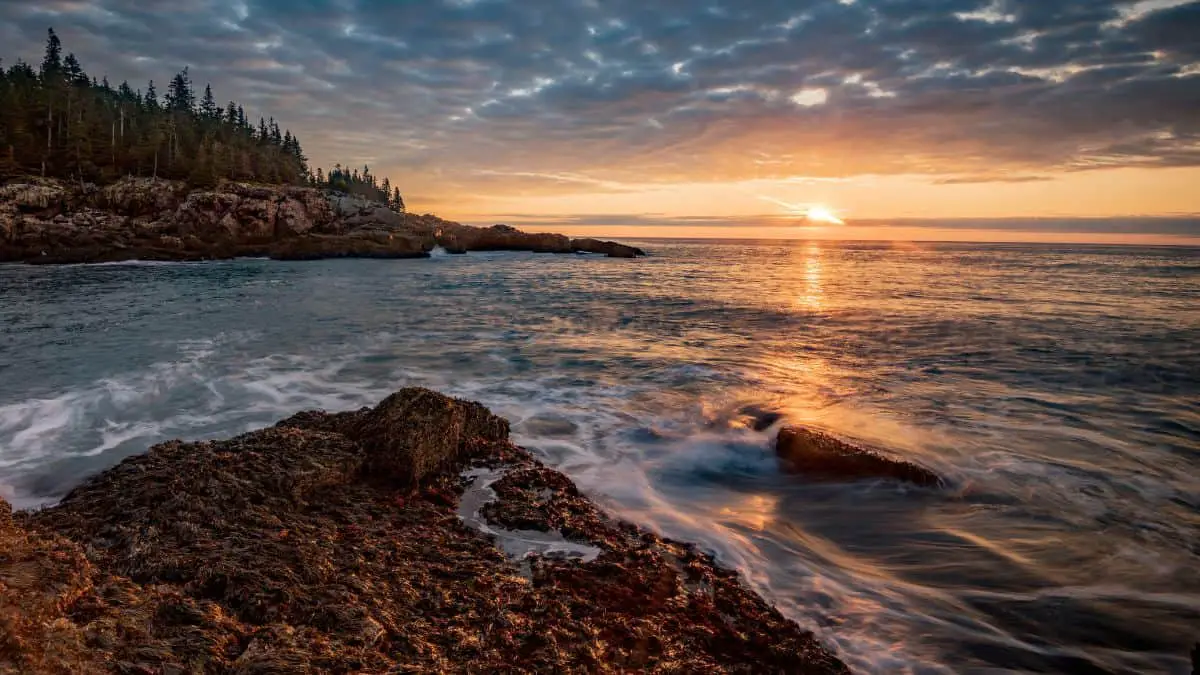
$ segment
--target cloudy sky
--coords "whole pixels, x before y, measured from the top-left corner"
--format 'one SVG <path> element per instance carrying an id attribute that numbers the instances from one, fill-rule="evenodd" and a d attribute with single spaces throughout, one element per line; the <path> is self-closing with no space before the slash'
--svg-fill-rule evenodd
<path id="1" fill-rule="evenodd" d="M 219 100 L 237 99 L 255 114 L 271 114 L 299 135 L 314 164 L 368 165 L 400 184 L 413 208 L 468 221 L 649 231 L 669 222 L 691 230 L 737 225 L 763 231 L 791 225 L 812 205 L 821 204 L 859 226 L 879 219 L 1052 217 L 1072 231 L 1070 217 L 1196 215 L 1200 209 L 1200 1 L 1139 0 L 0 0 L 0 58 L 39 61 L 47 27 L 53 26 L 90 73 L 142 87 L 153 77 L 161 91 L 170 75 L 187 64 L 199 86 L 211 81 Z M 1155 222 L 1137 218 L 1127 228 L 1155 231 Z M 1038 230 L 1027 224 L 993 223 L 989 228 Z"/>

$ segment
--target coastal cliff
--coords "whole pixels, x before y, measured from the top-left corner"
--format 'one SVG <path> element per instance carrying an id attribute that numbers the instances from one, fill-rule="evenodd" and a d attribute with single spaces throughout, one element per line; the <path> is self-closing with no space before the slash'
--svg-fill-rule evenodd
<path id="1" fill-rule="evenodd" d="M 591 239 L 570 239 L 562 235 L 523 232 L 509 226 L 473 227 L 426 215 L 402 214 L 377 203 L 331 191 L 308 187 L 255 185 L 230 181 L 210 190 L 193 190 L 182 182 L 129 177 L 105 187 L 38 178 L 17 180 L 0 187 L 0 261 L 21 261 L 40 264 L 106 262 L 135 259 L 154 260 L 200 260 L 252 256 L 267 256 L 288 261 L 340 257 L 398 258 L 426 257 L 438 245 L 451 252 L 507 250 L 559 253 L 585 252 L 630 258 L 645 254 L 634 247 Z"/>
<path id="2" fill-rule="evenodd" d="M 564 476 L 542 465 L 508 440 L 508 423 L 481 406 L 423 389 L 404 389 L 373 408 L 338 414 L 304 412 L 273 426 L 225 441 L 164 443 L 95 477 L 46 510 L 15 514 L 0 500 L 0 672 L 241 673 L 371 672 L 744 672 L 847 673 L 846 666 L 704 553 L 606 516 Z"/>

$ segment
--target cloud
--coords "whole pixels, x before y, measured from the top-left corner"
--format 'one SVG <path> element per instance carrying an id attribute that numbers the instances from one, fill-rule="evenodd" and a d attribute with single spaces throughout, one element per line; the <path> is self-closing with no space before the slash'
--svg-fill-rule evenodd
<path id="1" fill-rule="evenodd" d="M 1053 177 L 1034 175 L 970 175 L 968 176 L 957 176 L 937 179 L 933 182 L 938 185 L 954 185 L 988 183 L 1027 183 L 1052 181 Z"/>
<path id="2" fill-rule="evenodd" d="M 545 194 L 618 191 L 626 184 L 805 178 L 812 180 L 869 174 L 924 173 L 950 185 L 980 177 L 1011 182 L 1037 180 L 1047 173 L 1119 166 L 1200 166 L 1200 2 L 997 0 L 821 0 L 434 0 L 404 3 L 381 0 L 49 0 L 42 2 L 0 2 L 0 42 L 5 60 L 39 61 L 46 28 L 52 24 L 91 73 L 143 87 L 153 77 L 161 89 L 172 73 L 188 64 L 197 83 L 212 82 L 219 99 L 238 99 L 254 115 L 273 115 L 299 135 L 310 157 L 325 167 L 340 161 L 401 175 L 414 193 L 477 189 Z"/>
<path id="3" fill-rule="evenodd" d="M 877 236 L 891 230 L 927 229 L 932 230 L 992 231 L 1018 233 L 1048 232 L 1082 234 L 1152 234 L 1200 238 L 1200 216 L 1183 217 L 1099 218 L 1007 218 L 935 219 L 925 218 L 852 220 L 836 228 L 851 240 L 857 231 L 868 231 Z M 566 216 L 548 216 L 541 214 L 510 214 L 499 216 L 493 221 L 475 223 L 480 225 L 503 222 L 531 228 L 630 227 L 661 231 L 677 230 L 682 233 L 699 228 L 718 228 L 730 232 L 745 230 L 749 233 L 765 228 L 830 229 L 829 225 L 816 225 L 800 219 L 769 214 L 732 217 L 694 216 L 673 216 L 651 213 L 637 214 L 577 214 Z"/>

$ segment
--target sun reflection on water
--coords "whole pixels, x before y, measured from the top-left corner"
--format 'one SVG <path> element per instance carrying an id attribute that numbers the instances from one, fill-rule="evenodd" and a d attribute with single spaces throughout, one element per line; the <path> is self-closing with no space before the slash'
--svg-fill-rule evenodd
<path id="1" fill-rule="evenodd" d="M 821 247 L 815 243 L 810 243 L 803 251 L 803 263 L 804 267 L 803 276 L 804 285 L 802 293 L 797 300 L 798 305 L 814 310 L 822 310 L 823 300 Z"/>
<path id="2" fill-rule="evenodd" d="M 766 494 L 752 494 L 738 501 L 722 505 L 717 514 L 718 518 L 726 523 L 735 524 L 758 531 L 766 529 L 776 518 L 779 497 Z"/>

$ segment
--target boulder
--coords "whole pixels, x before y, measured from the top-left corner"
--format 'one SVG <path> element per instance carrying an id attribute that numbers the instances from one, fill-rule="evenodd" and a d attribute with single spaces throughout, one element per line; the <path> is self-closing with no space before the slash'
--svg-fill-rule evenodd
<path id="1" fill-rule="evenodd" d="M 348 437 L 358 441 L 366 454 L 364 467 L 368 476 L 400 487 L 413 488 L 427 475 L 463 460 L 472 441 L 501 442 L 508 438 L 509 429 L 507 421 L 495 415 L 478 403 L 451 398 L 423 388 L 407 388 L 394 393 L 344 431 Z"/>
<path id="2" fill-rule="evenodd" d="M 241 204 L 241 199 L 235 195 L 208 191 L 191 193 L 175 211 L 169 221 L 172 225 L 172 230 L 182 236 L 192 236 L 205 241 L 227 238 L 237 238 L 243 235 L 243 222 L 234 214 L 234 210 Z"/>
<path id="3" fill-rule="evenodd" d="M 22 218 L 17 212 L 16 208 L 6 205 L 0 204 L 0 244 L 10 242 L 16 238 L 18 223 Z"/>
<path id="4" fill-rule="evenodd" d="M 818 480 L 894 479 L 925 487 L 939 487 L 944 484 L 943 480 L 930 470 L 910 462 L 888 457 L 880 453 L 845 442 L 827 434 L 800 427 L 785 427 L 778 435 L 775 449 L 785 471 Z"/>
<path id="5" fill-rule="evenodd" d="M 616 258 L 633 258 L 646 255 L 644 251 L 638 248 L 610 241 L 604 241 L 591 238 L 571 239 L 571 247 L 577 252 L 597 253 Z"/>
<path id="6" fill-rule="evenodd" d="M 68 198 L 68 192 L 60 182 L 46 179 L 28 179 L 30 180 L 0 186 L 0 203 L 12 204 L 20 212 L 44 212 L 52 209 L 54 215 L 60 213 Z"/>
<path id="7" fill-rule="evenodd" d="M 127 177 L 99 191 L 94 199 L 96 206 L 128 217 L 144 217 L 156 219 L 175 210 L 188 194 L 188 187 L 183 182 L 160 179 Z"/>
<path id="8" fill-rule="evenodd" d="M 751 428 L 755 431 L 762 432 L 767 430 L 784 419 L 784 415 L 781 412 L 760 406 L 751 404 L 741 407 L 737 412 L 747 420 L 747 426 Z"/>
<path id="9" fill-rule="evenodd" d="M 397 231 L 405 229 L 406 220 L 404 215 L 383 206 L 376 206 L 369 208 L 365 208 L 354 214 L 342 219 L 343 230 L 367 229 Z"/>

